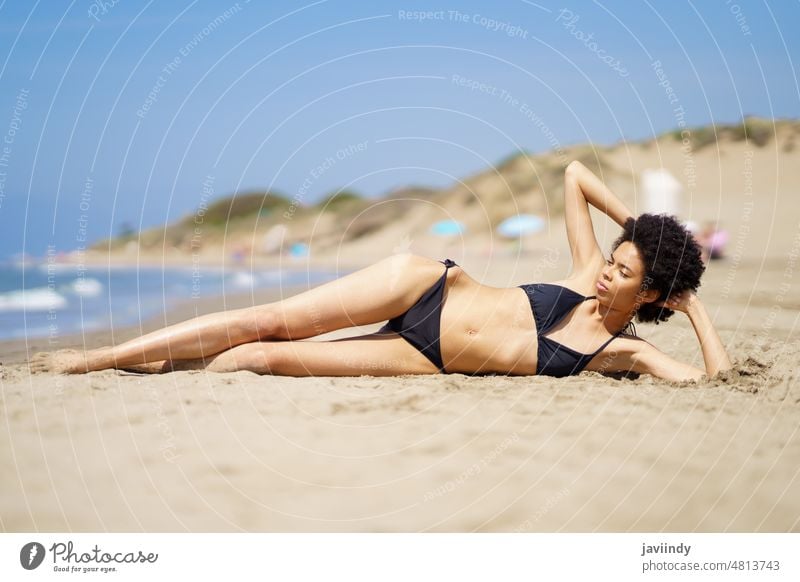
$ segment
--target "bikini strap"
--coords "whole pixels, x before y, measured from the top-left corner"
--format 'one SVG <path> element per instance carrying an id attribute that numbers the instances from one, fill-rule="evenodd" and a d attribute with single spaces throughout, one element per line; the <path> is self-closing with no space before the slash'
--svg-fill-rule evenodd
<path id="1" fill-rule="evenodd" d="M 608 344 L 619 336 L 622 332 L 622 331 L 616 333 L 597 349 L 592 355 L 593 356 L 597 355 L 597 354 L 605 348 Z"/>
<path id="2" fill-rule="evenodd" d="M 601 345 L 599 349 L 595 351 L 592 355 L 593 356 L 597 354 L 605 348 L 608 344 L 625 331 L 632 324 L 632 320 L 627 326 L 618 332 L 612 335 L 612 337 L 608 339 L 605 343 Z M 593 296 L 589 296 L 584 299 L 592 299 L 598 297 L 594 294 Z"/>

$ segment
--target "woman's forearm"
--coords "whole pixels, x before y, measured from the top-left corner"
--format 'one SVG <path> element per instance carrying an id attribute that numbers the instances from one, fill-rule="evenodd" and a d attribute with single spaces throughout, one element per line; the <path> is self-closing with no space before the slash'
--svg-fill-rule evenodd
<path id="1" fill-rule="evenodd" d="M 705 364 L 707 376 L 712 378 L 720 371 L 729 369 L 733 366 L 718 334 L 704 306 L 699 299 L 695 299 L 687 308 L 687 313 L 696 333 L 701 346 Z"/>
<path id="2" fill-rule="evenodd" d="M 579 161 L 572 161 L 566 169 L 567 174 L 573 174 L 588 203 L 606 214 L 619 225 L 623 226 L 626 220 L 634 215 L 625 205 L 595 174 Z"/>

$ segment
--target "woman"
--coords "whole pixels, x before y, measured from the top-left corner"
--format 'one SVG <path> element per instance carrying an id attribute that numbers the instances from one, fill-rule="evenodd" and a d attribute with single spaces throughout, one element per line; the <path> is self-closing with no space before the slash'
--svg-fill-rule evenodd
<path id="1" fill-rule="evenodd" d="M 617 197 L 585 166 L 573 161 L 565 171 L 565 208 L 567 233 L 572 256 L 572 272 L 566 279 L 551 284 L 534 283 L 499 289 L 478 283 L 451 260 L 440 261 L 410 254 L 391 256 L 368 267 L 279 302 L 199 317 L 112 347 L 84 352 L 66 351 L 36 354 L 31 363 L 32 370 L 74 373 L 115 367 L 153 372 L 199 368 L 220 372 L 248 370 L 258 373 L 298 376 L 341 376 L 449 373 L 565 376 L 585 371 L 646 373 L 669 380 L 696 380 L 733 367 L 706 311 L 695 292 L 704 268 L 699 247 L 687 230 L 670 216 L 642 214 L 637 220 Z M 666 321 L 676 310 L 688 315 L 699 339 L 705 363 L 705 370 L 675 360 L 645 341 L 625 332 L 635 315 L 639 321 Z M 595 206 L 624 228 L 606 260 L 594 235 L 588 204 Z M 337 329 L 388 321 L 377 333 L 330 341 L 301 341 Z"/>

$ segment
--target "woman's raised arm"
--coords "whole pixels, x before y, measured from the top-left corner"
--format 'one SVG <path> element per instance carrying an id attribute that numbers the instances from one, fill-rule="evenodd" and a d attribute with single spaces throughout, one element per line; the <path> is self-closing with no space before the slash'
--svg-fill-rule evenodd
<path id="1" fill-rule="evenodd" d="M 628 218 L 633 217 L 632 213 L 625 205 L 595 174 L 576 159 L 567 166 L 566 175 L 574 177 L 587 202 L 606 214 L 619 225 L 623 226 Z"/>
<path id="2" fill-rule="evenodd" d="M 591 265 L 603 263 L 603 254 L 598 244 L 594 231 L 588 204 L 591 204 L 606 214 L 621 226 L 633 215 L 621 201 L 591 171 L 578 161 L 572 161 L 565 170 L 565 223 L 573 261 L 573 272 L 580 272 Z"/>

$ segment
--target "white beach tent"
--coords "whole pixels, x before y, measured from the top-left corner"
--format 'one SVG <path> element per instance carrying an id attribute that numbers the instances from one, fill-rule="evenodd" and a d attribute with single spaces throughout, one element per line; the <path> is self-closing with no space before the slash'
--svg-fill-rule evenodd
<path id="1" fill-rule="evenodd" d="M 683 190 L 682 184 L 667 170 L 663 168 L 643 170 L 640 176 L 640 188 L 642 196 L 642 208 L 641 212 L 657 214 L 664 213 L 680 217 L 682 211 L 681 204 L 681 197 Z"/>

